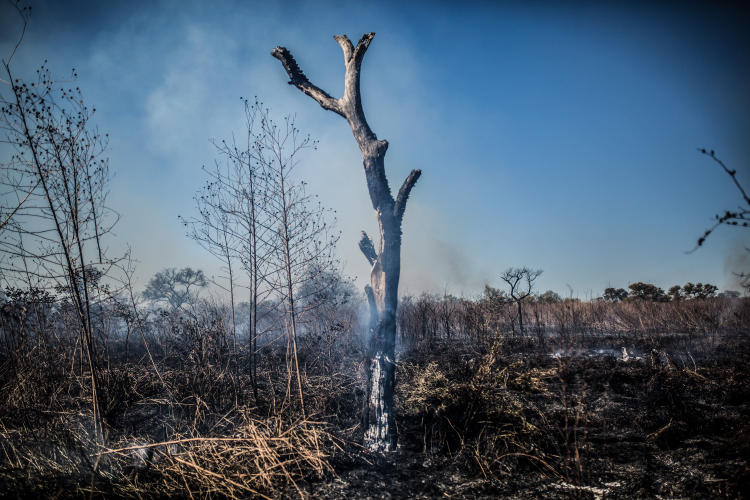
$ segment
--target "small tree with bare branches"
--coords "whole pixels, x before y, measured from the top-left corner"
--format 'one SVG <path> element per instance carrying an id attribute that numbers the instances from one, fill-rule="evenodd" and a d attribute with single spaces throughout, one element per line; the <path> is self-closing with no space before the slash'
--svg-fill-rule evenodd
<path id="1" fill-rule="evenodd" d="M 533 270 L 527 267 L 515 268 L 512 267 L 505 270 L 499 277 L 509 286 L 509 294 L 512 300 L 516 303 L 518 315 L 520 336 L 524 336 L 523 311 L 522 302 L 532 295 L 535 280 L 542 274 L 542 270 Z"/>
<path id="2" fill-rule="evenodd" d="M 80 88 L 54 80 L 45 64 L 37 72 L 36 80 L 28 82 L 15 78 L 10 63 L 2 62 L 9 84 L 0 91 L 0 127 L 4 135 L 2 139 L 12 152 L 9 160 L 3 162 L 0 177 L 0 188 L 19 203 L 3 218 L 0 233 L 0 279 L 8 284 L 35 284 L 68 296 L 77 315 L 80 345 L 86 359 L 91 387 L 94 430 L 97 436 L 102 436 L 101 406 L 98 377 L 96 335 L 92 319 L 97 301 L 107 296 L 101 294 L 100 279 L 106 276 L 117 259 L 108 258 L 103 239 L 112 229 L 119 217 L 106 206 L 110 174 L 105 152 L 108 141 L 108 134 L 102 134 L 90 123 L 95 110 L 85 105 Z"/>
<path id="3" fill-rule="evenodd" d="M 288 373 L 294 373 L 301 414 L 306 417 L 298 345 L 301 309 L 300 292 L 304 284 L 314 281 L 339 265 L 333 253 L 339 237 L 329 222 L 329 211 L 306 192 L 305 183 L 295 177 L 294 172 L 302 152 L 315 147 L 316 143 L 308 136 L 302 136 L 296 127 L 293 117 L 286 116 L 281 123 L 274 122 L 265 109 L 260 116 L 259 130 L 256 135 L 255 159 L 266 174 L 266 201 L 264 209 L 268 215 L 269 235 L 268 242 L 271 253 L 272 268 L 266 279 L 276 293 L 283 310 L 288 344 Z M 291 376 L 287 388 L 291 390 Z"/>

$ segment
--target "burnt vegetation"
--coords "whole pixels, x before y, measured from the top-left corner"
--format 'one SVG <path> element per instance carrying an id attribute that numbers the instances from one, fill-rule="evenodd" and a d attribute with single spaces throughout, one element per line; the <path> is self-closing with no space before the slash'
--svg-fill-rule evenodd
<path id="1" fill-rule="evenodd" d="M 91 422 L 91 376 L 75 332 L 76 308 L 68 296 L 39 289 L 6 289 L 0 313 L 2 340 L 0 470 L 4 492 L 46 493 L 60 489 L 80 495 L 239 497 L 270 496 L 338 497 L 348 494 L 376 494 L 382 481 L 392 481 L 394 496 L 618 496 L 740 495 L 746 480 L 749 357 L 746 335 L 750 312 L 748 299 L 716 296 L 664 300 L 582 301 L 538 294 L 523 301 L 526 324 L 521 334 L 516 302 L 491 287 L 475 301 L 446 295 L 403 298 L 399 311 L 395 401 L 400 449 L 385 456 L 363 449 L 360 418 L 364 395 L 366 330 L 360 323 L 364 300 L 346 283 L 331 288 L 320 307 L 302 317 L 298 351 L 305 412 L 296 396 L 282 309 L 270 302 L 261 303 L 263 333 L 254 344 L 242 328 L 235 346 L 229 306 L 196 297 L 179 310 L 148 303 L 133 306 L 114 299 L 98 306 L 94 318 L 103 437 L 98 436 Z M 248 302 L 237 303 L 235 319 L 245 322 L 250 316 Z"/>
<path id="2" fill-rule="evenodd" d="M 387 142 L 377 139 L 365 121 L 359 93 L 359 72 L 372 32 L 353 45 L 347 37 L 336 37 L 346 60 L 346 94 L 337 100 L 309 82 L 287 48 L 273 49 L 294 86 L 326 108 L 346 118 L 361 150 L 370 196 L 383 237 L 376 245 L 364 232 L 359 246 L 371 267 L 371 282 L 362 294 L 342 272 L 334 250 L 339 239 L 334 216 L 306 188 L 294 169 L 318 144 L 299 131 L 292 117 L 277 119 L 260 101 L 241 100 L 246 129 L 231 140 L 215 142 L 217 163 L 203 169 L 205 184 L 195 195 L 196 215 L 179 218 L 188 236 L 221 262 L 223 274 L 209 279 L 200 269 L 168 267 L 136 286 L 131 255 L 107 256 L 118 215 L 108 209 L 107 135 L 97 130 L 80 88 L 55 80 L 45 65 L 31 84 L 16 78 L 8 61 L 4 63 L 8 86 L 0 94 L 0 116 L 5 150 L 1 173 L 0 246 L 0 496 L 253 498 L 430 497 L 746 497 L 750 448 L 750 299 L 706 283 L 687 283 L 664 290 L 651 283 L 635 282 L 585 301 L 534 288 L 542 270 L 508 267 L 478 298 L 425 294 L 397 299 L 402 221 L 407 200 L 422 171 L 413 170 L 394 199 L 383 170 Z M 720 217 L 698 242 L 699 247 L 718 225 L 747 226 L 745 205 Z M 723 167 L 748 201 L 734 174 L 712 152 L 708 155 Z M 224 292 L 210 296 L 209 286 Z"/>

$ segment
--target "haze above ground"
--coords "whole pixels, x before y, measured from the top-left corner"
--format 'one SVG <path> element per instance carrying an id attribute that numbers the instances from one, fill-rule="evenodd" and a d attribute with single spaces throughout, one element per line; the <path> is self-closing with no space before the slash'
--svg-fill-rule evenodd
<path id="1" fill-rule="evenodd" d="M 377 136 L 390 142 L 385 166 L 394 192 L 413 167 L 423 171 L 405 212 L 401 295 L 447 291 L 459 295 L 479 295 L 485 283 L 500 287 L 498 274 L 511 265 L 544 269 L 536 288 L 589 298 L 607 288 L 644 280 L 665 288 L 688 281 L 712 282 L 724 289 L 738 289 L 732 271 L 750 270 L 748 231 L 722 227 L 697 251 L 689 253 L 715 213 L 737 207 L 741 200 L 729 177 L 695 148 L 712 148 L 750 188 L 750 84 L 748 13 L 737 4 L 682 4 L 679 8 L 647 4 L 431 2 L 392 3 L 258 2 L 34 2 L 30 26 L 13 62 L 17 76 L 30 78 L 46 58 L 56 76 L 67 76 L 75 66 L 87 104 L 97 108 L 96 124 L 111 135 L 111 204 L 122 216 L 112 247 L 132 246 L 141 286 L 161 268 L 189 266 L 220 276 L 219 262 L 186 237 L 176 217 L 194 215 L 193 195 L 206 179 L 200 166 L 212 164 L 217 153 L 209 141 L 243 133 L 240 96 L 261 98 L 277 118 L 294 112 L 299 128 L 320 140 L 319 149 L 305 156 L 299 172 L 325 205 L 336 210 L 342 235 L 338 249 L 346 272 L 365 285 L 370 272 L 356 245 L 362 229 L 377 235 L 359 153 L 346 122 L 288 85 L 284 70 L 268 53 L 276 44 L 288 47 L 312 82 L 337 97 L 343 92 L 342 54 L 332 35 L 346 33 L 355 43 L 364 32 L 377 32 L 363 64 L 362 94 L 368 121 Z M 0 7 L 0 52 L 6 58 L 22 26 L 10 3 Z"/>

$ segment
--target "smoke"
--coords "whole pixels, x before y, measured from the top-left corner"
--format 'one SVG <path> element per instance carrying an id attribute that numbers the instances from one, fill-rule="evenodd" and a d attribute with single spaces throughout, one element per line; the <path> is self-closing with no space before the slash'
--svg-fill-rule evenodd
<path id="1" fill-rule="evenodd" d="M 744 281 L 740 275 L 741 273 L 750 274 L 750 248 L 738 241 L 736 241 L 731 245 L 729 253 L 724 260 L 725 289 L 732 290 L 742 291 L 746 288 L 743 286 L 743 282 L 747 285 L 749 280 L 745 277 Z"/>
<path id="2" fill-rule="evenodd" d="M 476 261 L 468 255 L 465 248 L 453 243 L 435 239 L 434 244 L 434 257 L 442 271 L 444 279 L 443 285 L 460 293 L 464 292 L 471 293 L 482 289 L 487 278 L 488 274 L 479 270 L 476 265 Z"/>
<path id="3" fill-rule="evenodd" d="M 465 249 L 457 243 L 445 241 L 435 237 L 420 238 L 418 255 L 414 255 L 411 250 L 415 245 L 407 250 L 402 267 L 402 282 L 401 289 L 403 295 L 418 294 L 424 292 L 441 293 L 446 292 L 458 295 L 472 295 L 482 290 L 489 274 L 479 269 L 474 259 L 470 258 Z"/>
<path id="4" fill-rule="evenodd" d="M 399 290 L 400 295 L 418 295 L 424 292 L 441 294 L 445 292 L 460 296 L 471 296 L 480 293 L 491 273 L 484 269 L 486 262 L 479 253 L 470 251 L 478 244 L 467 233 L 466 225 L 457 214 L 447 213 L 441 208 L 429 203 L 424 203 L 415 198 L 409 202 L 404 222 L 401 279 Z"/>

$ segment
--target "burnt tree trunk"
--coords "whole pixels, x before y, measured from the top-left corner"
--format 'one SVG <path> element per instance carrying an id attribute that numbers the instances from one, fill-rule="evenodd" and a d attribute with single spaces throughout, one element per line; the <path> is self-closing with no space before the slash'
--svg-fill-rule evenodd
<path id="1" fill-rule="evenodd" d="M 520 300 L 517 300 L 517 306 L 519 321 L 519 326 L 520 336 L 523 337 L 525 336 L 524 331 L 523 314 L 522 299 L 518 299 Z"/>
<path id="2" fill-rule="evenodd" d="M 371 339 L 369 344 L 366 395 L 362 419 L 365 443 L 372 451 L 390 451 L 395 449 L 397 439 L 394 419 L 393 398 L 394 385 L 397 296 L 400 272 L 401 226 L 408 195 L 421 174 L 421 170 L 413 170 L 405 181 L 394 200 L 385 174 L 384 159 L 389 142 L 377 139 L 367 123 L 362 106 L 360 92 L 360 73 L 363 57 L 375 33 L 362 35 L 355 48 L 345 35 L 334 36 L 343 52 L 346 71 L 344 96 L 337 99 L 311 83 L 304 74 L 289 51 L 283 47 L 276 47 L 270 54 L 280 60 L 290 79 L 289 84 L 293 85 L 320 104 L 322 108 L 335 112 L 346 119 L 361 151 L 370 198 L 377 217 L 380 236 L 377 250 L 365 232 L 358 244 L 371 266 L 371 283 L 366 289 L 370 310 Z"/>

